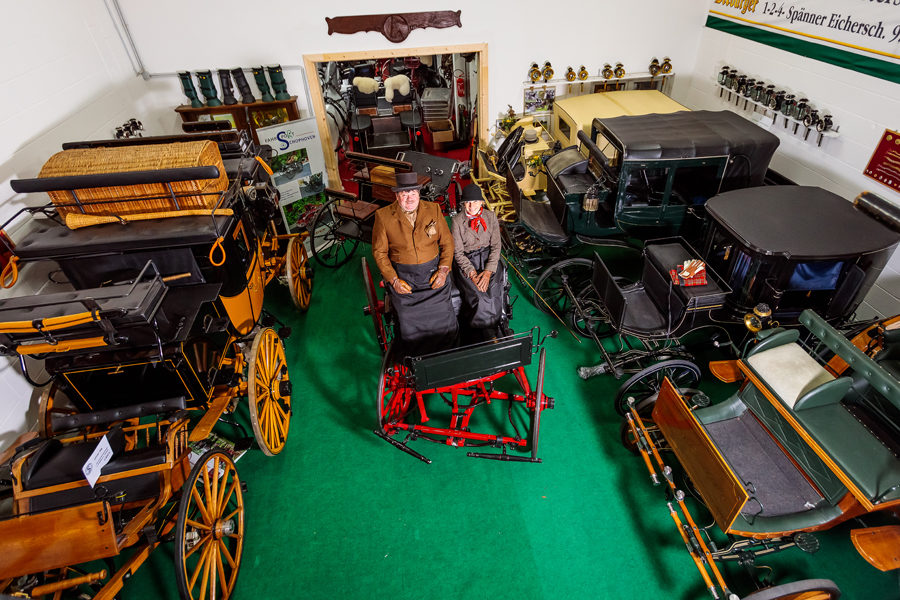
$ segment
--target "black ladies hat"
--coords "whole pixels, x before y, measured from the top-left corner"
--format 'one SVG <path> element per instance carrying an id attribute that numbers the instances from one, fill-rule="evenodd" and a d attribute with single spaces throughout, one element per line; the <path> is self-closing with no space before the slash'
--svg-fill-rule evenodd
<path id="1" fill-rule="evenodd" d="M 484 202 L 485 201 L 482 190 L 478 184 L 471 183 L 463 187 L 461 200 L 459 202 L 478 201 Z"/>
<path id="2" fill-rule="evenodd" d="M 415 172 L 402 172 L 396 174 L 396 178 L 397 186 L 390 188 L 394 192 L 398 192 L 404 190 L 420 190 L 423 186 L 418 183 L 418 174 Z"/>

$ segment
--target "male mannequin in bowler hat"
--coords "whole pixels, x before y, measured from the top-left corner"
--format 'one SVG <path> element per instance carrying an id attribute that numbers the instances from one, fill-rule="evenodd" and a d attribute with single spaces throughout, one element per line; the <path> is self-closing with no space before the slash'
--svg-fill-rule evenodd
<path id="1" fill-rule="evenodd" d="M 454 254 L 454 242 L 438 203 L 420 200 L 417 172 L 396 174 L 397 186 L 392 188 L 397 201 L 376 211 L 372 237 L 373 257 L 388 287 L 393 305 L 398 315 L 401 338 L 407 345 L 406 351 L 410 354 L 440 350 L 451 346 L 456 342 L 457 324 L 450 297 L 451 287 L 447 282 Z"/>

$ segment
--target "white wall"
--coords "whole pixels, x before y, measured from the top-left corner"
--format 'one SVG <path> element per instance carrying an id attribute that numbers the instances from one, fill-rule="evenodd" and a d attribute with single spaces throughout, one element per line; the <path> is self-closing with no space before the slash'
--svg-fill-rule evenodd
<path id="1" fill-rule="evenodd" d="M 774 48 L 715 30 L 704 27 L 698 37 L 699 45 L 688 86 L 680 88 L 685 103 L 692 108 L 715 110 L 729 109 L 747 116 L 752 114 L 719 96 L 716 76 L 723 65 L 728 65 L 740 72 L 806 98 L 823 114 L 829 113 L 840 128 L 838 138 L 824 138 L 821 147 L 816 147 L 816 134 L 812 131 L 807 142 L 803 140 L 803 126 L 794 136 L 792 124 L 785 130 L 782 117 L 769 129 L 780 137 L 781 143 L 772 164 L 773 168 L 799 184 L 820 186 L 851 200 L 863 191 L 868 190 L 899 206 L 900 194 L 861 174 L 886 128 L 897 129 L 900 112 L 900 87 L 896 84 Z M 900 313 L 900 253 L 896 253 L 857 313 L 857 317 L 887 316 Z M 770 117 L 764 120 L 768 127 Z"/>

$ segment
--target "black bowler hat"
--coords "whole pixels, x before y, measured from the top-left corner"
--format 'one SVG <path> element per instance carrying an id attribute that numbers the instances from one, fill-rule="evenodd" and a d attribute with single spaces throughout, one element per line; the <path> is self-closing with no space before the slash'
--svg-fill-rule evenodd
<path id="1" fill-rule="evenodd" d="M 397 186 L 391 188 L 392 192 L 397 192 L 405 190 L 420 190 L 423 186 L 418 183 L 418 177 L 417 173 L 413 171 L 414 172 L 406 172 L 396 173 L 396 180 Z"/>
<path id="2" fill-rule="evenodd" d="M 484 202 L 485 201 L 482 190 L 478 184 L 470 183 L 463 188 L 462 193 L 461 202 L 476 201 Z"/>

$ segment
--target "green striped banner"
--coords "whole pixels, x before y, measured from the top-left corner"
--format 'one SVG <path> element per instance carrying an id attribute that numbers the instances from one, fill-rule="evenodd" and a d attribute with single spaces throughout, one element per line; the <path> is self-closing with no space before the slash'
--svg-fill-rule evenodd
<path id="1" fill-rule="evenodd" d="M 895 83 L 900 83 L 900 65 L 887 61 L 874 58 L 828 46 L 765 30 L 709 15 L 706 22 L 707 27 L 796 54 L 814 59 Z"/>

